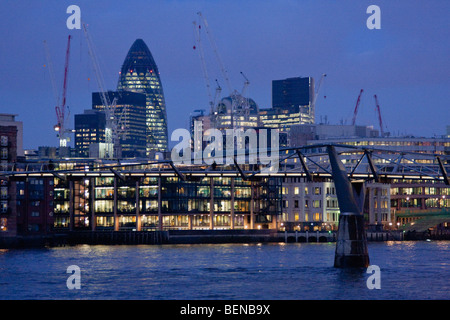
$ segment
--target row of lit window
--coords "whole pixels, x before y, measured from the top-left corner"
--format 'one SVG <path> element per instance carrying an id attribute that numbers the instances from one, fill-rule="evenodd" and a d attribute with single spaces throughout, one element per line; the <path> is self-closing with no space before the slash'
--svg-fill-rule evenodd
<path id="1" fill-rule="evenodd" d="M 305 200 L 304 201 L 304 207 L 307 208 L 311 208 L 309 207 L 316 208 L 321 208 L 322 206 L 322 201 L 320 200 L 314 200 L 310 201 L 307 199 Z M 299 205 L 300 201 L 298 200 L 293 200 L 291 203 L 293 202 L 293 206 L 294 208 L 298 208 L 301 206 Z M 327 204 L 329 208 L 330 207 L 337 207 L 337 202 L 335 203 L 328 200 Z M 289 205 L 290 201 L 288 200 L 283 200 L 283 208 L 289 208 Z"/>
<path id="2" fill-rule="evenodd" d="M 421 194 L 428 195 L 450 195 L 450 188 L 446 188 L 426 187 L 415 187 L 413 188 L 410 187 L 406 188 L 391 188 L 391 195 L 423 195 Z"/>
<path id="3" fill-rule="evenodd" d="M 415 146 L 413 147 L 422 146 L 430 146 L 435 147 L 437 146 L 450 147 L 450 142 L 445 142 L 435 141 L 431 142 L 423 141 L 401 141 L 379 140 L 371 140 L 367 141 L 365 140 L 363 141 L 352 141 L 342 142 L 343 144 L 354 145 L 359 146 L 357 145 L 362 145 L 362 146 L 366 145 L 375 146 L 373 145 L 380 146 Z"/>
<path id="4" fill-rule="evenodd" d="M 294 220 L 295 222 L 299 222 L 303 221 L 305 222 L 314 221 L 316 222 L 321 221 L 321 213 L 315 213 L 311 214 L 312 218 L 312 220 L 310 220 L 310 214 L 308 213 L 304 213 L 304 219 L 302 220 L 300 219 L 300 215 L 297 211 L 295 214 L 294 212 Z M 328 217 L 327 221 L 337 221 L 338 217 L 338 213 L 328 213 Z M 283 212 L 282 216 L 282 220 L 286 222 L 291 221 L 288 214 Z"/>
<path id="5" fill-rule="evenodd" d="M 312 194 L 319 195 L 323 194 L 322 193 L 322 188 L 320 187 L 311 187 L 312 191 Z M 285 195 L 289 194 L 289 187 L 282 187 L 282 195 Z M 333 186 L 330 190 L 330 188 L 327 188 L 327 194 L 335 194 L 335 189 Z M 300 194 L 300 187 L 293 187 L 294 193 L 296 195 Z M 307 195 L 309 194 L 309 187 L 304 187 L 304 194 Z"/>
<path id="6" fill-rule="evenodd" d="M 184 215 L 164 215 L 162 218 L 162 223 L 163 227 L 182 227 L 187 228 L 189 225 L 189 218 L 191 221 L 191 225 L 193 228 L 200 227 L 209 227 L 210 223 L 210 215 L 194 215 L 190 216 Z M 159 217 L 155 215 L 144 215 L 140 217 L 140 223 L 142 228 L 156 228 L 159 224 Z M 124 228 L 128 227 L 132 228 L 136 228 L 136 216 L 118 216 L 118 226 Z M 216 227 L 231 227 L 231 215 L 214 215 L 213 222 Z M 114 227 L 114 217 L 110 216 L 96 216 L 96 227 Z M 58 228 L 65 228 L 69 227 L 70 220 L 66 217 L 56 217 L 55 220 L 54 226 Z M 234 226 L 242 228 L 244 227 L 244 215 L 234 215 Z M 89 219 L 84 217 L 83 221 L 85 222 L 84 226 L 89 226 Z M 5 221 L 1 221 L 4 226 L 6 230 L 6 219 Z"/>

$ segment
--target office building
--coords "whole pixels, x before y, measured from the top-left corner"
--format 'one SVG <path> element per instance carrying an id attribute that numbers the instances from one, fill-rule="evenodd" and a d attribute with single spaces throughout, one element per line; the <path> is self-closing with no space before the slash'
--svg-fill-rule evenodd
<path id="1" fill-rule="evenodd" d="M 291 126 L 288 135 L 289 146 L 299 146 L 306 145 L 308 142 L 313 143 L 312 141 L 320 140 L 333 139 L 331 138 L 343 139 L 374 138 L 379 137 L 379 131 L 370 126 L 344 125 L 316 124 L 296 124 Z"/>
<path id="2" fill-rule="evenodd" d="M 395 150 L 399 152 L 412 153 L 416 153 L 416 158 L 421 158 L 419 153 L 427 154 L 446 155 L 450 155 L 450 139 L 445 137 L 427 138 L 429 137 L 413 137 L 409 136 L 401 137 L 374 137 L 370 136 L 360 137 L 341 137 L 331 135 L 318 139 L 308 140 L 308 144 L 312 144 L 331 143 L 348 145 L 362 147 L 374 148 L 382 150 Z"/>
<path id="3" fill-rule="evenodd" d="M 146 101 L 146 97 L 144 94 L 132 92 L 114 92 L 110 91 L 105 93 L 106 98 L 112 103 L 114 101 L 113 115 L 117 124 L 117 133 L 119 150 L 118 157 L 122 158 L 145 157 L 146 151 L 146 121 L 145 117 Z M 82 157 L 103 158 L 107 156 L 106 152 L 107 150 L 105 134 L 107 125 L 105 109 L 101 93 L 95 92 L 92 95 L 92 110 L 85 110 L 83 114 L 75 115 L 75 147 L 77 156 Z"/>
<path id="4" fill-rule="evenodd" d="M 314 92 L 314 83 L 313 78 L 309 77 L 295 77 L 279 80 L 272 80 L 272 108 L 282 108 L 292 106 L 307 106 L 311 102 Z"/>
<path id="5" fill-rule="evenodd" d="M 239 94 L 234 93 L 233 95 L 221 99 L 211 116 L 211 126 L 216 129 L 222 130 L 231 129 L 241 129 L 245 130 L 251 128 L 255 128 L 260 126 L 259 114 L 259 110 L 258 106 L 254 100 L 250 98 L 246 98 Z"/>
<path id="6" fill-rule="evenodd" d="M 96 110 L 85 110 L 83 114 L 78 114 L 74 116 L 75 122 L 75 148 L 77 156 L 82 157 L 90 157 L 89 150 L 93 148 L 94 145 L 100 145 L 100 143 L 105 143 L 105 129 L 106 121 L 104 112 Z"/>
<path id="7" fill-rule="evenodd" d="M 141 93 L 122 91 L 114 92 L 110 91 L 104 94 L 106 94 L 108 101 L 115 101 L 114 108 L 114 114 L 117 124 L 117 134 L 121 151 L 121 158 L 145 157 L 146 153 L 146 95 Z M 105 107 L 103 104 L 100 93 L 92 93 L 92 110 L 104 111 Z"/>
<path id="8" fill-rule="evenodd" d="M 272 108 L 264 109 L 260 109 L 260 119 L 263 126 L 271 128 L 277 128 L 283 131 L 288 132 L 291 126 L 297 124 L 313 124 L 315 121 L 315 113 L 313 101 L 314 95 L 314 79 L 309 77 L 302 78 L 300 77 L 272 81 Z"/>
<path id="9" fill-rule="evenodd" d="M 442 212 L 450 208 L 450 188 L 442 181 L 436 181 L 431 177 L 441 172 L 436 157 L 430 157 L 430 155 L 440 156 L 445 166 L 449 163 L 445 156 L 450 155 L 450 139 L 444 136 L 435 138 L 417 137 L 372 137 L 370 134 L 364 137 L 338 137 L 333 134 L 334 129 L 315 137 L 320 139 L 310 139 L 305 144 L 338 144 L 375 149 L 371 160 L 385 172 L 400 173 L 413 173 L 422 178 L 414 180 L 400 179 L 389 180 L 389 190 L 374 191 L 373 196 L 386 196 L 386 192 L 390 193 L 388 207 L 384 204 L 385 198 L 380 202 L 373 202 L 374 209 L 383 210 L 379 213 L 384 225 L 391 223 L 394 228 L 420 218 L 425 215 Z M 342 154 L 344 165 L 351 171 L 358 165 L 358 169 L 354 172 L 371 172 L 366 158 L 362 159 L 360 154 Z M 327 166 L 327 157 L 323 157 L 324 162 L 320 162 L 323 166 Z M 387 207 L 389 211 L 390 218 L 385 220 Z M 380 218 L 376 217 L 372 222 L 378 222 Z M 388 151 L 395 149 L 396 153 L 392 154 Z"/>
<path id="10" fill-rule="evenodd" d="M 215 229 L 277 229 L 278 215 L 281 213 L 280 178 L 263 178 L 259 181 L 247 181 L 237 177 L 204 177 L 194 181 L 182 181 L 175 175 L 167 175 L 163 176 L 134 172 L 134 179 L 122 180 L 110 173 L 89 176 L 72 182 L 54 179 L 54 230 L 129 230 L 141 231 L 178 229 L 182 230 Z"/>
<path id="11" fill-rule="evenodd" d="M 303 178 L 283 178 L 282 187 L 282 215 L 281 220 L 283 224 L 283 229 L 287 230 L 312 231 L 337 230 L 340 211 L 335 186 L 333 180 L 328 180 L 308 182 Z M 390 213 L 390 184 L 368 182 L 364 184 L 365 192 L 364 206 L 361 209 L 365 216 L 366 224 L 369 229 L 379 229 L 387 226 L 394 221 Z"/>
<path id="12" fill-rule="evenodd" d="M 137 39 L 131 47 L 126 57 L 122 66 L 117 87 L 118 91 L 130 91 L 146 94 L 146 155 L 149 156 L 156 152 L 164 152 L 168 151 L 168 136 L 166 107 L 163 89 L 158 68 L 149 49 L 142 39 Z"/>

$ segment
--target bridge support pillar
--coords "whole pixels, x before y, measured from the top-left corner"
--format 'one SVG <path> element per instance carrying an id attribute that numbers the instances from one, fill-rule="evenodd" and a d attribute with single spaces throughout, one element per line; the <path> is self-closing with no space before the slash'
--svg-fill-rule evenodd
<path id="1" fill-rule="evenodd" d="M 364 217 L 360 209 L 354 196 L 354 191 L 344 166 L 340 160 L 336 151 L 332 145 L 327 147 L 332 170 L 332 174 L 336 189 L 340 211 L 339 223 L 337 235 L 334 266 L 338 268 L 361 267 L 369 267 L 369 257 L 368 253 L 366 233 L 364 225 Z"/>
<path id="2" fill-rule="evenodd" d="M 345 212 L 340 214 L 339 221 L 339 225 L 337 233 L 337 237 L 335 255 L 334 266 L 339 268 L 356 267 L 369 267 L 369 257 L 367 247 L 367 241 L 364 226 L 364 218 L 362 214 L 348 213 Z"/>

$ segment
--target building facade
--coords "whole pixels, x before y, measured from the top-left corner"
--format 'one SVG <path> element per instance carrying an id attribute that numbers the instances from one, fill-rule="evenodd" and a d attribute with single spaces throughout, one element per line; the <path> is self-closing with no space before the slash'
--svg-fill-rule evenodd
<path id="1" fill-rule="evenodd" d="M 350 145 L 352 146 L 376 148 L 376 149 L 395 150 L 400 153 L 402 152 L 409 153 L 417 153 L 416 157 L 419 159 L 420 157 L 419 153 L 427 154 L 446 155 L 450 155 L 450 139 L 445 137 L 438 137 L 434 138 L 424 137 L 375 137 L 371 136 L 361 137 L 342 137 L 330 136 L 326 138 L 308 141 L 309 144 L 333 143 Z"/>
<path id="2" fill-rule="evenodd" d="M 272 108 L 260 110 L 260 119 L 263 126 L 271 128 L 277 128 L 287 133 L 292 125 L 301 124 L 314 124 L 315 120 L 315 113 L 313 101 L 314 97 L 314 79 L 311 77 L 300 78 L 300 77 L 272 81 Z"/>
<path id="3" fill-rule="evenodd" d="M 272 80 L 272 107 L 277 108 L 282 108 L 294 105 L 301 106 L 305 106 L 309 104 L 314 94 L 314 85 L 313 78 L 309 77 L 295 77 L 279 80 Z"/>
<path id="4" fill-rule="evenodd" d="M 53 231 L 54 221 L 54 206 L 53 178 L 44 178 L 40 179 L 36 178 L 30 178 L 27 180 L 20 180 L 15 182 L 17 191 L 16 201 L 17 207 L 17 233 L 22 235 L 29 234 L 46 234 Z"/>
<path id="5" fill-rule="evenodd" d="M 340 211 L 335 186 L 333 180 L 315 181 L 306 181 L 305 178 L 297 177 L 291 178 L 283 178 L 282 189 L 282 215 L 281 219 L 284 230 L 311 231 L 324 231 L 337 230 Z M 389 184 L 368 182 L 364 184 L 365 192 L 361 210 L 365 217 L 367 228 L 374 228 L 378 226 L 382 228 L 389 225 L 393 221 L 390 212 L 390 189 Z"/>
<path id="6" fill-rule="evenodd" d="M 75 149 L 77 156 L 82 157 L 90 157 L 90 150 L 91 146 L 95 145 L 99 145 L 101 143 L 105 143 L 105 126 L 106 124 L 105 113 L 100 111 L 94 110 L 85 110 L 83 114 L 78 114 L 74 116 L 75 126 Z"/>
<path id="7" fill-rule="evenodd" d="M 330 135 L 322 135 L 322 139 L 309 139 L 306 144 L 339 144 L 360 147 L 374 148 L 372 161 L 386 172 L 414 174 L 424 179 L 393 179 L 388 181 L 390 187 L 388 191 L 383 189 L 375 192 L 381 192 L 384 198 L 373 202 L 374 209 L 381 210 L 381 221 L 378 212 L 369 222 L 386 225 L 385 221 L 393 227 L 398 227 L 419 218 L 427 217 L 427 215 L 444 214 L 450 209 L 450 203 L 449 199 L 450 189 L 443 181 L 436 181 L 432 176 L 440 173 L 440 169 L 436 157 L 440 155 L 444 165 L 448 165 L 446 158 L 450 153 L 450 139 L 446 137 L 427 138 L 411 137 L 373 137 L 369 135 L 364 137 L 338 137 Z M 361 154 L 348 154 L 342 156 L 345 165 L 351 172 L 358 166 L 357 172 L 371 172 L 366 158 L 361 161 Z M 386 192 L 389 192 L 389 205 L 385 205 L 386 197 Z M 389 209 L 389 220 L 384 219 Z M 395 154 L 390 154 L 388 150 L 396 150 Z M 381 196 L 377 193 L 376 197 Z"/>
<path id="8" fill-rule="evenodd" d="M 114 116 L 118 125 L 118 136 L 120 147 L 121 158 L 145 157 L 146 153 L 146 134 L 147 130 L 146 123 L 146 95 L 142 93 L 122 91 L 116 92 L 110 91 L 106 93 L 109 101 L 115 101 Z M 92 93 L 92 109 L 100 111 L 104 110 L 105 106 L 103 105 L 100 93 Z"/>
<path id="9" fill-rule="evenodd" d="M 255 128 L 260 126 L 259 111 L 258 105 L 256 103 L 253 99 L 244 97 L 242 95 L 234 93 L 233 95 L 221 99 L 216 108 L 211 116 L 211 127 L 219 130 L 234 129 L 241 129 L 245 130 L 251 128 Z"/>
<path id="10" fill-rule="evenodd" d="M 12 153 L 10 154 L 20 157 L 24 156 L 23 141 L 23 124 L 22 122 L 15 119 L 17 115 L 13 114 L 0 114 L 0 127 L 14 127 L 16 131 L 15 138 L 14 137 L 15 141 L 16 142 L 11 144 L 11 148 L 14 148 L 15 150 L 11 149 Z"/>
<path id="11" fill-rule="evenodd" d="M 146 94 L 146 152 L 147 156 L 155 152 L 164 152 L 168 151 L 168 136 L 166 107 L 163 89 L 158 68 L 149 49 L 142 39 L 137 39 L 130 48 L 122 66 L 120 73 L 117 90 L 120 91 L 130 91 Z"/>
<path id="12" fill-rule="evenodd" d="M 288 136 L 289 146 L 300 146 L 313 143 L 316 140 L 339 139 L 340 142 L 345 138 L 347 142 L 352 141 L 357 141 L 354 139 L 369 138 L 375 138 L 379 137 L 379 131 L 370 126 L 344 125 L 316 124 L 293 124 L 290 129 Z"/>
<path id="13" fill-rule="evenodd" d="M 278 216 L 281 212 L 280 181 L 276 178 L 264 178 L 257 182 L 247 181 L 237 177 L 207 177 L 193 181 L 182 181 L 176 176 L 165 177 L 148 175 L 142 175 L 138 178 L 122 180 L 112 174 L 93 177 L 86 177 L 75 180 L 54 179 L 54 230 L 132 230 L 137 231 L 179 229 L 191 230 L 200 229 L 250 229 L 277 228 Z"/>
<path id="14" fill-rule="evenodd" d="M 8 114 L 0 114 L 0 172 L 5 171 L 12 171 L 18 160 L 18 157 L 24 155 L 22 143 L 23 127 L 22 122 L 14 120 L 16 115 Z M 3 177 L 0 180 L 0 238 L 8 238 L 15 237 L 17 233 L 17 222 L 16 199 L 17 191 L 15 182 Z"/>
<path id="15" fill-rule="evenodd" d="M 430 180 L 418 180 L 412 181 L 396 180 L 391 183 L 391 215 L 395 217 L 397 223 L 401 226 L 406 224 L 415 220 L 419 214 L 428 213 L 433 214 L 448 211 L 450 210 L 450 187 L 442 183 Z"/>
<path id="16" fill-rule="evenodd" d="M 335 189 L 333 182 L 308 182 L 303 178 L 295 177 L 293 178 L 284 178 L 282 188 L 283 201 L 282 204 L 282 221 L 286 230 L 310 231 L 335 230 L 337 227 L 339 211 Z"/>

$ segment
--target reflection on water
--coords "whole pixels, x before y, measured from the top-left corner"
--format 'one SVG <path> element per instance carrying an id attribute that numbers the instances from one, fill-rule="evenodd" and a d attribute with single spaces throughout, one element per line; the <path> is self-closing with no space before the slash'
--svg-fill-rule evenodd
<path id="1" fill-rule="evenodd" d="M 369 243 L 370 263 L 381 268 L 381 290 L 369 290 L 365 284 L 369 276 L 365 269 L 338 269 L 333 267 L 335 243 L 224 244 L 205 245 L 123 246 L 95 246 L 83 245 L 72 247 L 18 250 L 1 250 L 0 255 L 0 299 L 263 299 L 449 299 L 450 253 L 450 242 L 397 242 L 392 241 L 383 243 Z M 66 288 L 67 268 L 70 264 L 81 267 L 81 290 L 70 290 Z"/>

